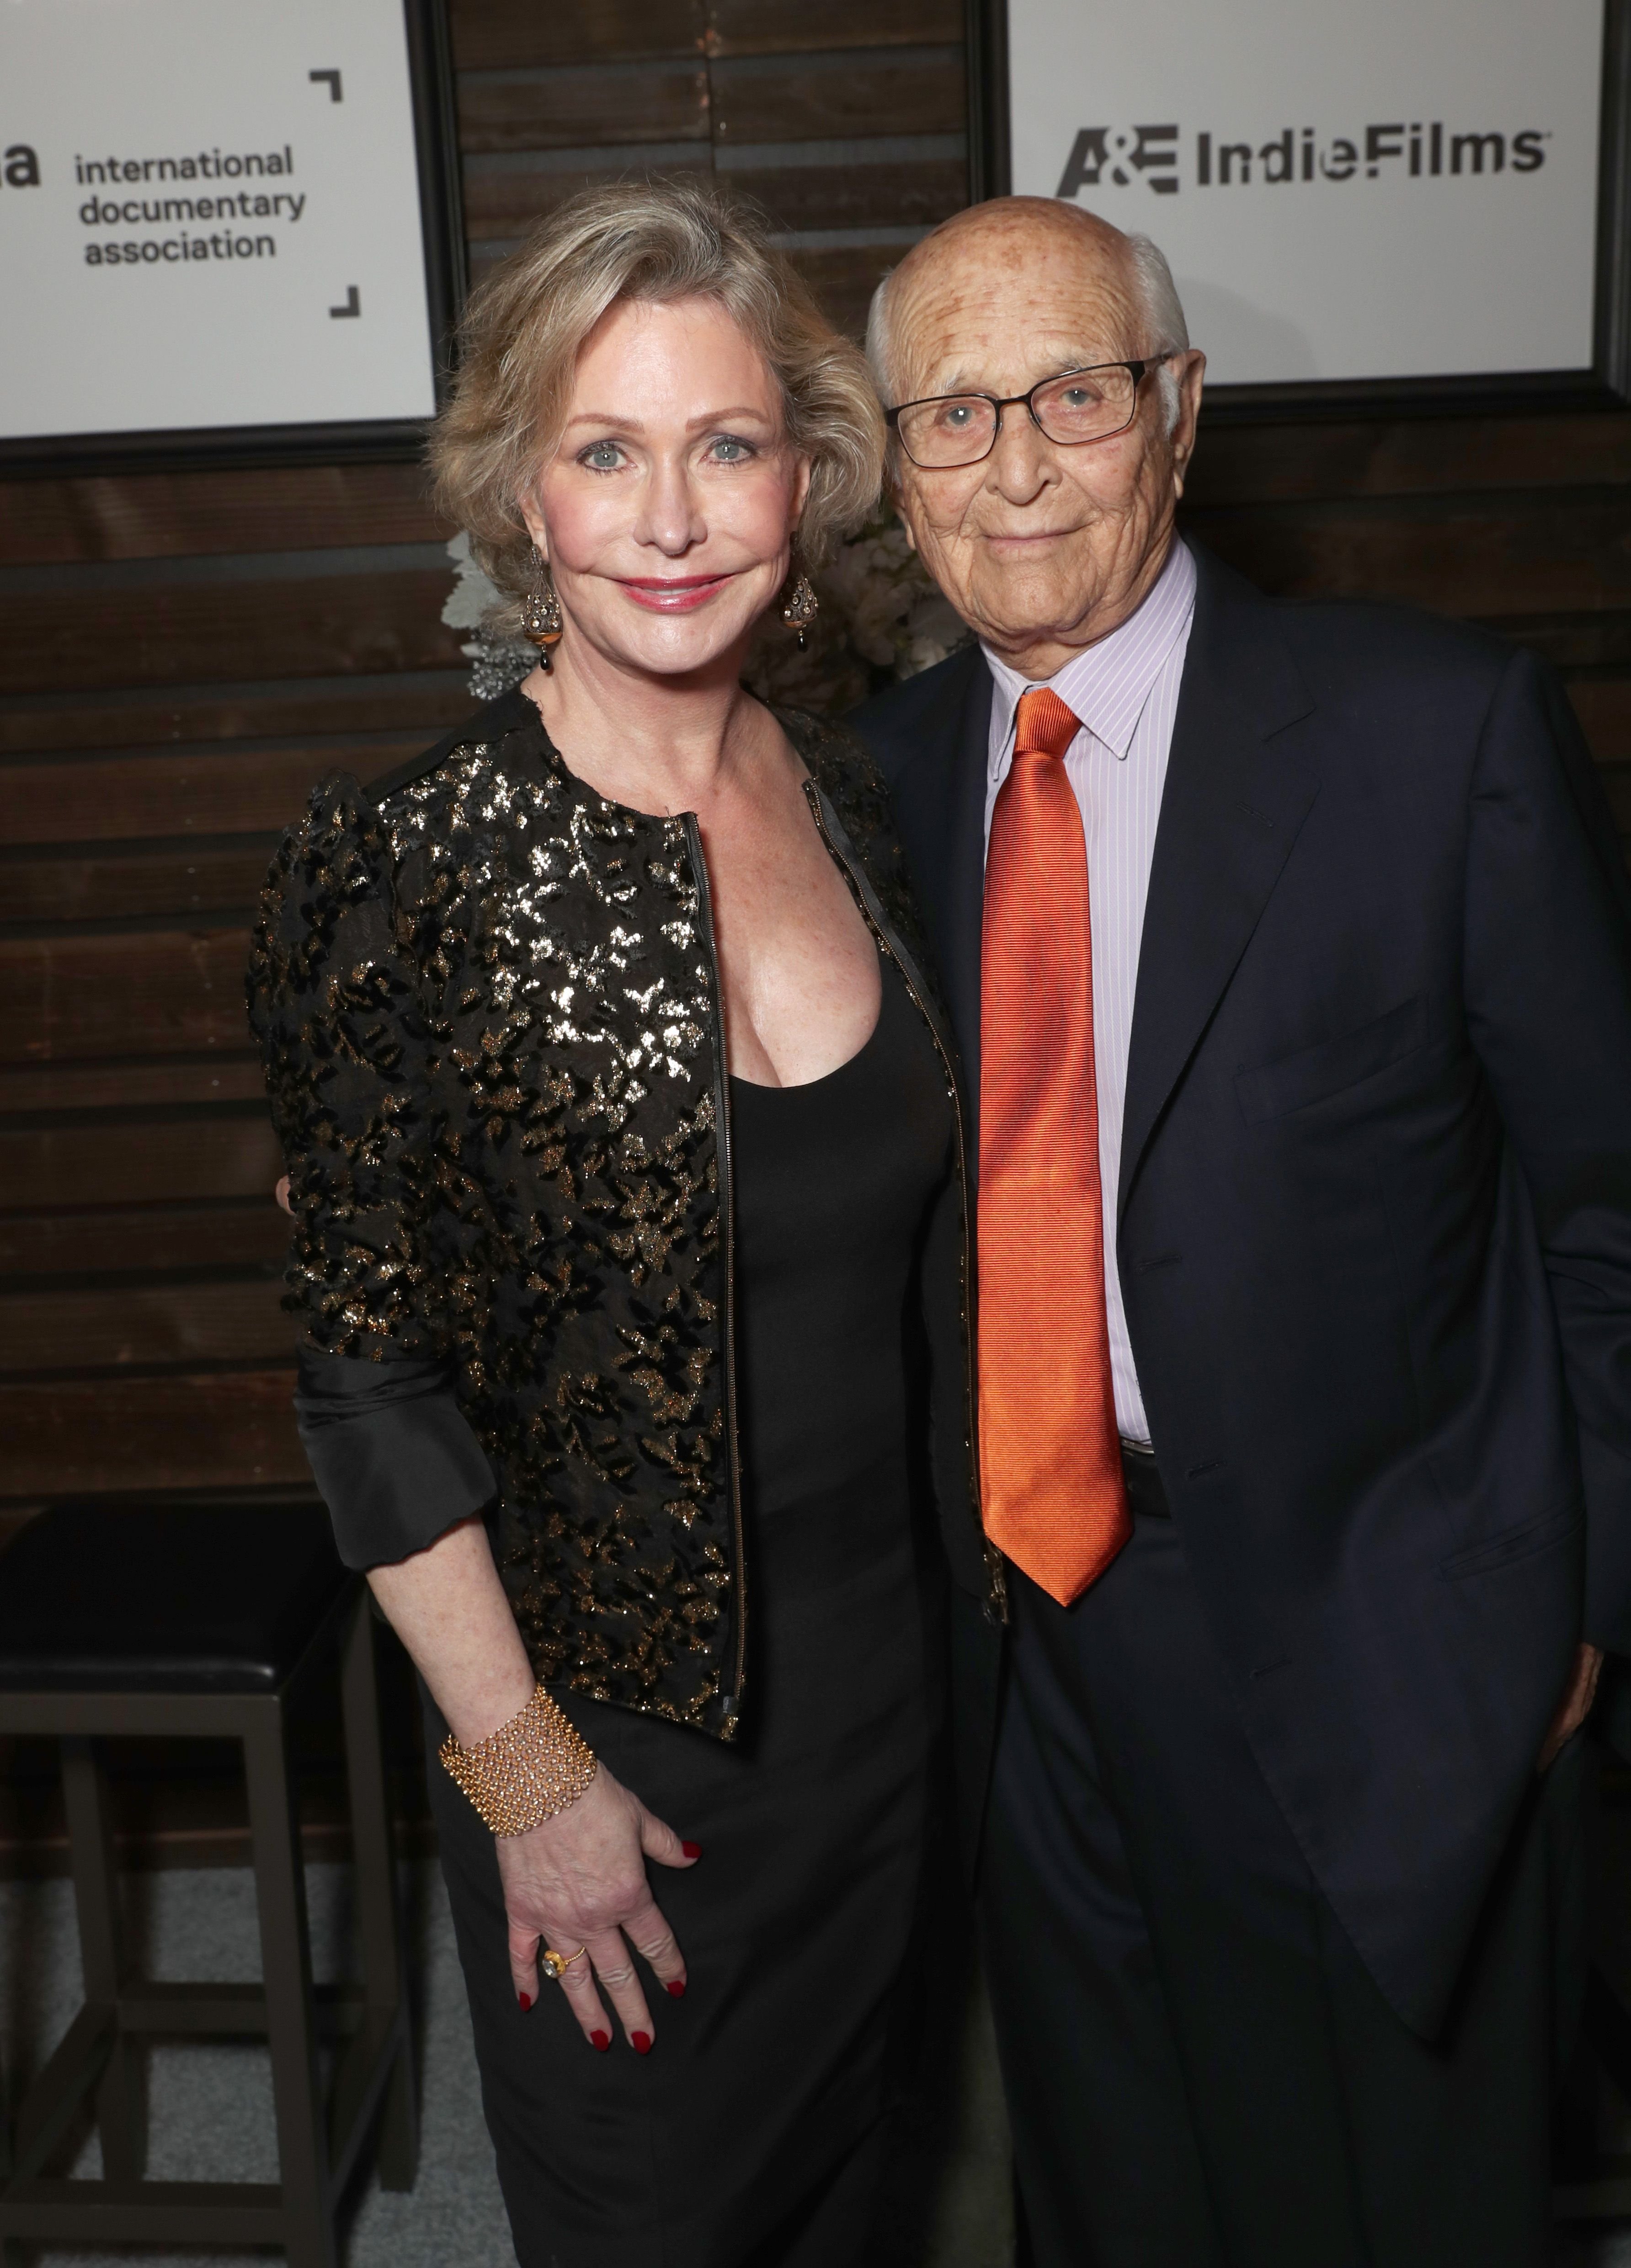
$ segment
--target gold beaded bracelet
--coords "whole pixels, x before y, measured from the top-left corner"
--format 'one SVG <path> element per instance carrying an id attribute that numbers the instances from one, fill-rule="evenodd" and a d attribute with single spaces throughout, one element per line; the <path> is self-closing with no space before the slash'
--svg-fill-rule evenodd
<path id="1" fill-rule="evenodd" d="M 499 1837 L 517 1836 L 565 1810 L 587 1790 L 599 1767 L 593 1752 L 540 1683 L 523 1711 L 479 1743 L 465 1748 L 450 1733 L 438 1751 L 442 1764 L 493 1833 Z"/>

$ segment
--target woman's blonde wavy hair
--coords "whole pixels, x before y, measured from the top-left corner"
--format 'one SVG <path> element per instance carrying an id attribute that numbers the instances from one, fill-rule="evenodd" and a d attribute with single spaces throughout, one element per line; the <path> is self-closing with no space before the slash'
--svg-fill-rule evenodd
<path id="1" fill-rule="evenodd" d="M 460 327 L 460 362 L 451 397 L 431 431 L 430 457 L 439 511 L 469 534 L 474 557 L 506 600 L 489 623 L 501 636 L 519 630 L 519 603 L 532 579 L 532 549 L 518 502 L 552 453 L 567 409 L 578 353 L 597 322 L 618 299 L 663 302 L 702 296 L 719 302 L 761 353 L 781 387 L 789 443 L 812 460 L 811 487 L 798 530 L 801 558 L 818 563 L 835 538 L 863 523 L 880 494 L 885 432 L 863 356 L 826 321 L 807 284 L 771 242 L 768 217 L 707 181 L 654 180 L 583 190 L 548 217 L 473 292 Z"/>

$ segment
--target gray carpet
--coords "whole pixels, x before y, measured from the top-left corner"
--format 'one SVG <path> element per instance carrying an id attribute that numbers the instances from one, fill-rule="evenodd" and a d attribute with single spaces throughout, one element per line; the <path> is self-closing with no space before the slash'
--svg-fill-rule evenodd
<path id="1" fill-rule="evenodd" d="M 347 2268 L 513 2268 L 513 2256 L 482 2117 L 467 2013 L 440 1874 L 431 1862 L 404 1871 L 422 2082 L 422 2161 L 412 2193 L 386 2194 L 370 2176 L 348 2203 L 342 2255 Z M 965 2073 L 952 2118 L 938 2111 L 904 2139 L 890 2205 L 889 2259 L 907 2268 L 1006 2268 L 1012 2257 L 1004 2130 L 988 2020 L 974 2008 L 960 2050 Z M 276 2181 L 269 2067 L 262 2048 L 200 2043 L 151 2051 L 151 2179 Z M 0 2100 L 12 2104 L 72 2019 L 81 1988 L 71 1887 L 64 1881 L 0 1884 Z M 253 1880 L 245 1869 L 168 1872 L 127 1877 L 130 1922 L 146 1972 L 160 1979 L 257 1980 L 259 1960 Z M 319 1865 L 307 1870 L 315 1973 L 320 1982 L 350 1974 L 349 1868 Z M 27 2268 L 93 2268 L 121 2257 L 155 2268 L 239 2268 L 278 2255 L 142 2250 L 30 2251 Z M 99 2173 L 99 2147 L 88 2133 L 72 2169 L 83 2177 Z"/>
<path id="2" fill-rule="evenodd" d="M 418 2007 L 422 2124 L 421 2175 L 413 2193 L 385 2194 L 371 2178 L 350 2204 L 344 2255 L 349 2268 L 513 2267 L 514 2258 L 481 2113 L 463 1987 L 438 1873 L 431 1864 L 406 1871 L 405 1884 Z M 153 2049 L 150 2073 L 151 2129 L 149 2176 L 158 2180 L 277 2180 L 269 2070 L 264 2049 L 214 2043 Z M 0 1885 L 0 2058 L 11 2102 L 62 2034 L 77 2003 L 80 1984 L 71 1889 L 65 1881 Z M 256 1980 L 260 1970 L 253 1881 L 246 1869 L 157 1873 L 128 1878 L 132 1922 L 150 1974 L 163 1979 Z M 320 1981 L 349 1974 L 349 1869 L 337 1865 L 307 1869 L 315 1970 Z M 127 2254 L 44 2250 L 30 2257 L 32 2268 L 92 2268 L 122 2256 L 159 2268 L 217 2268 L 217 2255 L 143 2249 Z M 99 2173 L 99 2150 L 92 2133 L 73 2168 L 82 2176 Z M 267 2254 L 219 2255 L 219 2268 L 238 2268 Z"/>

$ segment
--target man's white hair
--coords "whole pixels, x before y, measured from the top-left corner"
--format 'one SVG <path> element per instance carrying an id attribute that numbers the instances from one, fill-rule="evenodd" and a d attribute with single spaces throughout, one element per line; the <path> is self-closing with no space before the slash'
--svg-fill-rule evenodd
<path id="1" fill-rule="evenodd" d="M 1190 342 L 1183 308 L 1165 255 L 1149 236 L 1135 232 L 1125 237 L 1137 300 L 1145 327 L 1144 358 L 1152 360 L 1187 350 Z M 879 283 L 871 301 L 865 342 L 866 354 L 879 393 L 886 405 L 900 400 L 898 357 L 893 329 L 893 290 L 898 269 L 892 269 Z M 1156 373 L 1168 433 L 1176 426 L 1181 405 L 1178 373 L 1163 359 Z"/>

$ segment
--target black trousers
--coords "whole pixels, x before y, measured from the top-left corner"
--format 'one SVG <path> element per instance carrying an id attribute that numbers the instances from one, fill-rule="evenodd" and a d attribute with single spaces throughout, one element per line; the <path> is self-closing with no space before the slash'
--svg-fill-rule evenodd
<path id="1" fill-rule="evenodd" d="M 1577 1739 L 1535 1790 L 1506 1855 L 1444 2036 L 1427 2044 L 1394 2016 L 1318 1889 L 1249 1749 L 1196 1600 L 1178 1528 L 1169 1518 L 1137 1516 L 1133 1538 L 1106 1575 L 1069 1610 L 1017 1575 L 1014 1630 L 981 1879 L 981 1927 L 1015 2140 L 1025 2258 L 1043 2268 L 1533 2268 L 1547 2257 L 1548 2127 L 1553 2076 L 1583 1932 L 1583 1746 Z"/>

